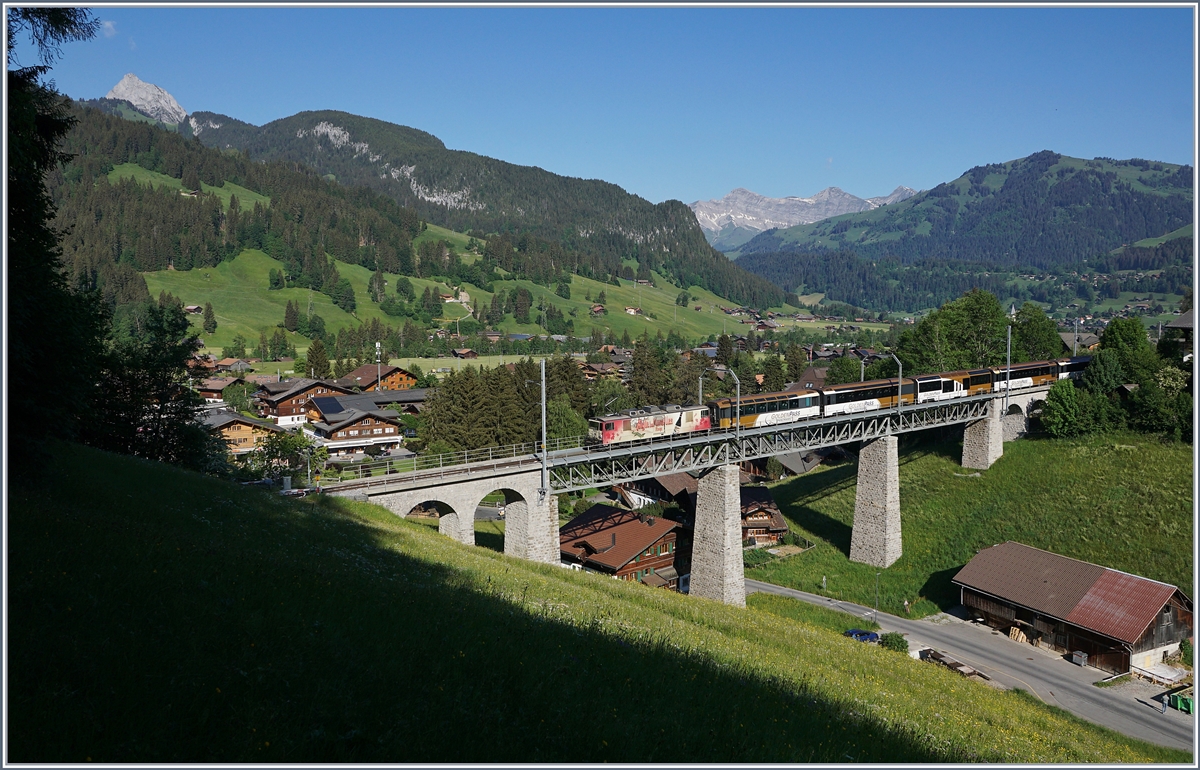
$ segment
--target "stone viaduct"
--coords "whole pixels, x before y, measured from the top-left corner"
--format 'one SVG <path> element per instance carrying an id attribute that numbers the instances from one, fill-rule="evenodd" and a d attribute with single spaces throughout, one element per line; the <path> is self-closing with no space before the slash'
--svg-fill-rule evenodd
<path id="1" fill-rule="evenodd" d="M 418 506 L 433 503 L 450 510 L 441 512 L 438 531 L 464 544 L 474 545 L 474 512 L 486 495 L 502 491 L 506 501 L 505 555 L 550 564 L 560 563 L 557 497 L 541 489 L 541 471 L 522 470 L 511 474 L 450 483 L 433 480 L 426 486 L 399 491 L 361 492 L 332 492 L 368 499 L 405 518 Z M 738 606 L 746 605 L 741 537 L 739 470 L 735 464 L 715 466 L 699 477 L 689 593 Z M 858 459 L 857 490 L 849 559 L 886 569 L 902 555 L 897 435 L 889 435 L 863 442 Z M 962 467 L 987 470 L 1003 453 L 1003 443 L 1025 434 L 1031 412 L 1040 405 L 1044 392 L 1010 394 L 1006 415 L 1003 394 L 990 402 L 986 418 L 965 425 Z"/>

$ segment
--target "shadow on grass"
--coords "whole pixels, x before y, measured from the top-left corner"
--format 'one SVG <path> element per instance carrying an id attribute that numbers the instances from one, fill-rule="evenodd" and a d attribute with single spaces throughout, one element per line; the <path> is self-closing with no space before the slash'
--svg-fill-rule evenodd
<path id="1" fill-rule="evenodd" d="M 803 475 L 772 489 L 777 503 L 792 521 L 818 538 L 823 539 L 849 556 L 852 528 L 845 523 L 813 509 L 810 505 L 855 486 L 857 482 L 858 463 L 846 462 L 828 468 L 819 473 Z"/>
<path id="2" fill-rule="evenodd" d="M 920 590 L 922 596 L 936 604 L 943 612 L 947 612 L 956 607 L 960 604 L 960 594 L 957 588 L 951 582 L 955 575 L 961 570 L 962 565 L 933 572 L 922 586 Z"/>
<path id="3" fill-rule="evenodd" d="M 74 449 L 60 465 L 60 483 L 47 490 L 16 490 L 9 502 L 10 574 L 22 576 L 9 585 L 9 760 L 17 762 L 421 762 L 845 762 L 940 762 L 978 759 L 872 717 L 807 685 L 774 680 L 748 668 L 677 649 L 670 640 L 614 630 L 604 615 L 570 623 L 555 615 L 551 605 L 532 603 L 499 561 L 493 578 L 404 552 L 425 543 L 353 516 L 353 507 L 334 498 L 295 504 L 219 482 Z"/>
<path id="4" fill-rule="evenodd" d="M 500 553 L 504 553 L 504 532 L 494 521 L 477 521 L 475 525 L 475 545 Z"/>

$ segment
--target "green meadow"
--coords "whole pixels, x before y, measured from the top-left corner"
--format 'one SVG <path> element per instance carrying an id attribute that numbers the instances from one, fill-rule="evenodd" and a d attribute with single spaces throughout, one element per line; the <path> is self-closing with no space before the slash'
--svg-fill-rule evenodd
<path id="1" fill-rule="evenodd" d="M 143 273 L 152 298 L 167 290 L 188 304 L 201 305 L 211 301 L 218 321 L 218 330 L 209 336 L 199 332 L 203 317 L 193 316 L 193 325 L 204 340 L 206 350 L 218 352 L 238 334 L 255 344 L 261 331 L 270 335 L 282 321 L 287 301 L 298 301 L 304 313 L 311 298 L 313 311 L 325 320 L 327 329 L 336 330 L 376 318 L 389 325 L 402 325 L 403 320 L 388 316 L 370 299 L 367 288 L 373 271 L 367 268 L 335 261 L 339 274 L 348 279 L 355 290 L 357 305 L 354 315 L 337 308 L 327 295 L 298 288 L 268 290 L 269 271 L 283 266 L 260 250 L 246 250 L 233 259 L 213 267 L 183 271 L 167 270 Z M 668 334 L 673 329 L 691 341 L 722 333 L 743 334 L 751 327 L 719 310 L 731 302 L 696 286 L 688 290 L 695 299 L 685 308 L 674 305 L 681 289 L 657 274 L 652 274 L 658 287 L 646 287 L 621 279 L 621 287 L 574 275 L 571 281 L 571 300 L 557 296 L 553 287 L 543 287 L 524 280 L 500 280 L 492 286 L 497 291 L 523 287 L 533 294 L 535 310 L 539 300 L 553 303 L 575 323 L 575 336 L 589 336 L 593 328 L 611 331 L 619 337 L 627 331 L 630 336 Z M 439 325 L 453 332 L 456 328 L 454 320 L 468 317 L 471 311 L 456 303 L 446 303 Z M 519 324 L 510 315 L 499 327 L 503 333 L 545 334 L 545 330 L 533 323 Z M 428 286 L 447 294 L 451 288 L 442 282 L 409 277 L 417 296 Z M 463 287 L 481 307 L 490 305 L 492 294 L 469 283 Z M 601 291 L 605 291 L 608 314 L 594 318 L 590 314 L 590 306 Z M 310 341 L 294 334 L 288 335 L 302 355 Z M 624 313 L 625 306 L 642 307 L 644 314 L 635 316 Z M 864 328 L 886 329 L 886 324 L 863 324 Z M 384 276 L 391 287 L 399 276 L 388 274 Z M 777 309 L 795 313 L 795 308 L 787 307 Z M 822 324 L 802 324 L 812 328 L 821 328 Z"/>
<path id="2" fill-rule="evenodd" d="M 182 190 L 182 181 L 164 174 L 148 170 L 134 163 L 116 165 L 108 175 L 109 182 L 115 182 L 120 179 L 131 178 L 139 183 L 159 189 L 164 188 Z M 244 210 L 252 209 L 255 203 L 260 203 L 264 206 L 270 206 L 270 198 L 225 180 L 222 186 L 217 187 L 201 182 L 202 192 L 215 194 L 221 201 L 223 208 L 228 209 L 231 197 L 237 195 L 239 202 L 239 207 Z"/>
<path id="3" fill-rule="evenodd" d="M 870 606 L 874 606 L 876 571 L 879 575 L 879 609 L 901 615 L 905 599 L 911 603 L 913 616 L 925 616 L 957 605 L 959 594 L 949 581 L 978 550 L 1011 540 L 1089 562 L 1170 583 L 1193 597 L 1193 463 L 1191 445 L 1166 443 L 1142 434 L 1119 434 L 1066 440 L 1032 437 L 1004 444 L 1004 455 L 990 469 L 978 472 L 961 468 L 961 429 L 958 436 L 902 438 L 899 470 L 903 556 L 886 570 L 848 561 L 855 501 L 857 465 L 854 461 L 823 468 L 773 485 L 773 492 L 791 528 L 818 545 L 807 551 L 746 570 L 747 577 Z"/>
<path id="4" fill-rule="evenodd" d="M 43 479 L 11 481 L 7 514 L 7 760 L 19 763 L 289 763 L 676 762 L 681 763 L 1190 762 L 1190 754 L 1149 745 L 1078 721 L 1013 692 L 1003 692 L 879 647 L 855 642 L 818 623 L 750 607 L 744 609 L 570 570 L 506 558 L 491 548 L 464 546 L 374 505 L 318 496 L 299 501 L 145 461 L 54 443 L 42 465 Z"/>

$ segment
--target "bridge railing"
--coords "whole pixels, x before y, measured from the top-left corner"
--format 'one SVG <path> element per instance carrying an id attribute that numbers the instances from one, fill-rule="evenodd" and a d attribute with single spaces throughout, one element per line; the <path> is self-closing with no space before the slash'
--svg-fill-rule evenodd
<path id="1" fill-rule="evenodd" d="M 542 442 L 527 442 L 519 444 L 400 458 L 389 458 L 352 464 L 337 470 L 328 467 L 321 479 L 323 486 L 344 482 L 365 480 L 398 475 L 411 475 L 423 472 L 454 469 L 461 466 L 524 458 L 536 455 L 541 451 Z M 552 453 L 579 449 L 585 444 L 586 435 L 552 439 L 544 443 L 547 451 Z"/>

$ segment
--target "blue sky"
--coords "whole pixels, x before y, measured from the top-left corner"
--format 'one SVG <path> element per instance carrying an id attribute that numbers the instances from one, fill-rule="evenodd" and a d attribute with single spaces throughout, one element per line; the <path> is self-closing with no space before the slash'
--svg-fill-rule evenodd
<path id="1" fill-rule="evenodd" d="M 1136 157 L 1195 165 L 1194 22 L 1191 8 L 409 8 L 161 8 L 93 6 L 106 29 L 92 41 L 67 45 L 52 74 L 62 92 L 77 98 L 102 97 L 128 71 L 169 91 L 189 112 L 209 109 L 260 125 L 304 110 L 337 109 L 415 127 L 437 135 L 447 146 L 571 176 L 606 179 L 652 201 L 711 199 L 740 186 L 768 196 L 809 195 L 831 185 L 863 197 L 887 194 L 899 184 L 926 190 L 979 164 L 1004 161 L 1046 149 L 1078 157 Z M 22 64 L 36 63 L 17 40 Z"/>

